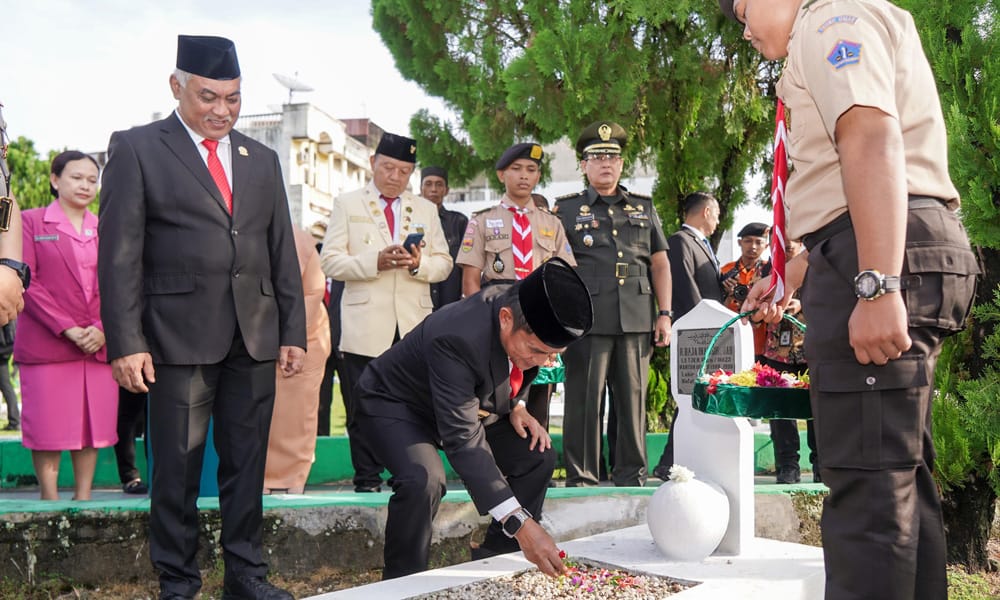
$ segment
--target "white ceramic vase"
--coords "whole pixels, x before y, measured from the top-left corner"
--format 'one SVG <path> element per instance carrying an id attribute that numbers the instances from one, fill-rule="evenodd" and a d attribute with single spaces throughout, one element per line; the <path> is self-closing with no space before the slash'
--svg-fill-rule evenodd
<path id="1" fill-rule="evenodd" d="M 695 479 L 693 473 L 686 468 L 675 465 L 671 470 L 671 479 L 660 486 L 650 499 L 647 508 L 647 524 L 658 548 L 670 561 L 699 562 L 711 555 L 718 546 L 726 532 L 729 520 L 729 500 L 724 490 L 716 484 Z"/>

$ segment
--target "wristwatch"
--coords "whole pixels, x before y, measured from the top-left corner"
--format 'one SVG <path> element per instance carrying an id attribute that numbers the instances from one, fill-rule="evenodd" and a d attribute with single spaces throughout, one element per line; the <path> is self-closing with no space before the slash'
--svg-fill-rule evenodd
<path id="1" fill-rule="evenodd" d="M 672 310 L 659 310 L 658 312 L 658 316 L 665 316 L 671 319 L 675 318 L 674 317 L 674 314 Z"/>
<path id="2" fill-rule="evenodd" d="M 526 522 L 532 518 L 531 514 L 523 508 L 519 508 L 511 514 L 503 521 L 502 526 L 503 533 L 510 538 L 514 538 Z"/>
<path id="3" fill-rule="evenodd" d="M 27 264 L 10 258 L 0 258 L 0 265 L 4 265 L 11 268 L 16 272 L 20 279 L 24 290 L 27 290 L 29 286 L 31 278 L 30 269 Z"/>
<path id="4" fill-rule="evenodd" d="M 869 301 L 875 300 L 886 293 L 897 292 L 901 289 L 899 276 L 884 275 L 878 271 L 872 269 L 859 272 L 854 279 L 854 288 L 857 298 Z"/>

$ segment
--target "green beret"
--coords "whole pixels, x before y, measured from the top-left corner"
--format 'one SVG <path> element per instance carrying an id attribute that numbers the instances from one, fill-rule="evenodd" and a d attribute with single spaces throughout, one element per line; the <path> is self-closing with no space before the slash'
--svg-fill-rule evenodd
<path id="1" fill-rule="evenodd" d="M 505 151 L 495 165 L 496 170 L 503 170 L 516 160 L 521 159 L 529 159 L 540 165 L 543 157 L 543 151 L 541 146 L 535 143 L 520 143 L 512 146 Z"/>
<path id="2" fill-rule="evenodd" d="M 581 158 L 588 154 L 620 154 L 627 143 L 627 133 L 623 127 L 611 121 L 597 121 L 586 127 L 581 133 L 576 143 L 576 151 Z"/>

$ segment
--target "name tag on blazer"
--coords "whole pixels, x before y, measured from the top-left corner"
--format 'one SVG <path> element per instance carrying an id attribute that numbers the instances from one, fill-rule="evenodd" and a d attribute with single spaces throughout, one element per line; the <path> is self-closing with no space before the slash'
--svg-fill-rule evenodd
<path id="1" fill-rule="evenodd" d="M 48 234 L 46 235 L 34 235 L 34 242 L 47 241 L 59 241 L 59 234 Z"/>
<path id="2" fill-rule="evenodd" d="M 367 216 L 363 216 L 351 215 L 349 218 L 349 222 L 368 223 L 373 223 L 373 220 Z"/>

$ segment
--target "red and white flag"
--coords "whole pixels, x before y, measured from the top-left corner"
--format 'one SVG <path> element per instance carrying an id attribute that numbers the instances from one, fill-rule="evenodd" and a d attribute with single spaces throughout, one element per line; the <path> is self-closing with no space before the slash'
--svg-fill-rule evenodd
<path id="1" fill-rule="evenodd" d="M 785 109 L 782 99 L 777 98 L 776 125 L 774 139 L 774 167 L 772 181 L 771 199 L 773 208 L 773 220 L 771 240 L 771 280 L 768 293 L 773 291 L 772 304 L 784 297 L 785 289 L 785 219 L 784 196 L 788 172 L 786 147 L 787 143 L 787 133 L 785 121 Z"/>

